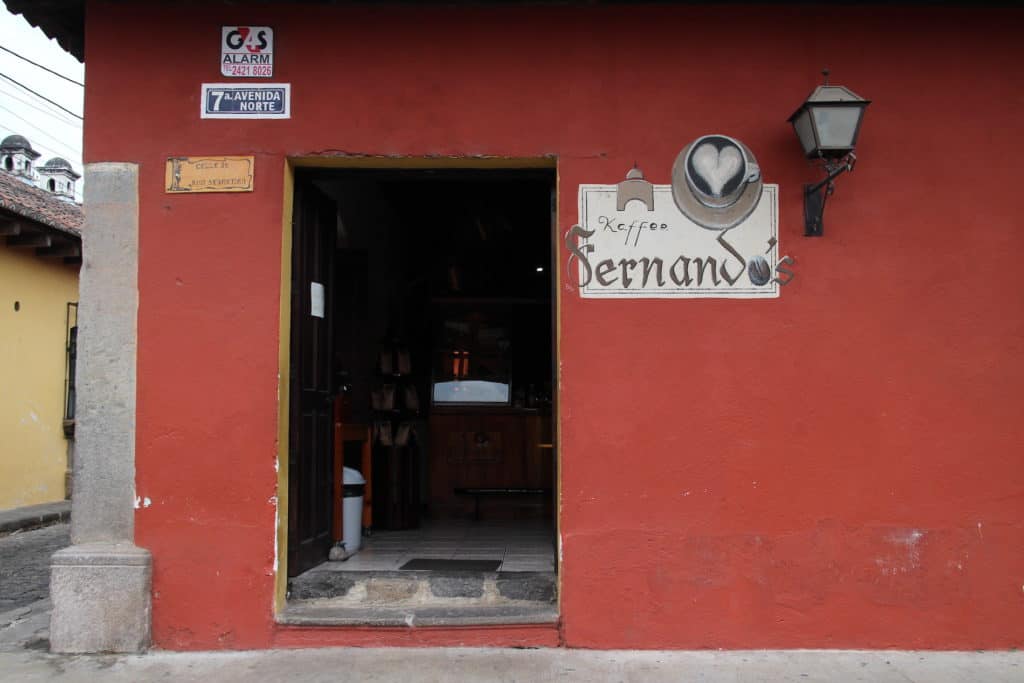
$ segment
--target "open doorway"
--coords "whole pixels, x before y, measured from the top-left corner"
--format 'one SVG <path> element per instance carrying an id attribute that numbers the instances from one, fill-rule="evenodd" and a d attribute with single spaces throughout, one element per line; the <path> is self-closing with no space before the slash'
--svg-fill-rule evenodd
<path id="1" fill-rule="evenodd" d="M 356 622 L 371 612 L 410 612 L 457 606 L 478 610 L 487 619 L 551 613 L 555 602 L 557 449 L 553 434 L 555 377 L 553 238 L 554 170 L 298 170 L 295 181 L 292 257 L 288 536 L 289 608 L 357 610 Z"/>

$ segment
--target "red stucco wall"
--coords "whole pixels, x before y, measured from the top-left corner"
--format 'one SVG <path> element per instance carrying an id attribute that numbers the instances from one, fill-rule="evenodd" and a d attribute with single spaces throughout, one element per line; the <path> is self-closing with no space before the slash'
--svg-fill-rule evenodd
<path id="1" fill-rule="evenodd" d="M 125 3 L 89 2 L 87 35 L 86 160 L 140 163 L 141 230 L 136 491 L 153 502 L 136 513 L 137 542 L 154 553 L 154 639 L 163 648 L 232 648 L 312 644 L 563 644 L 576 647 L 686 648 L 841 647 L 1006 648 L 1024 644 L 1024 469 L 1021 465 L 1024 306 L 1019 267 L 1023 243 L 1018 165 L 1022 157 L 1019 11 L 689 7 L 440 8 L 168 4 L 154 10 Z M 673 158 L 688 141 L 712 131 L 738 136 L 756 152 L 767 182 L 778 183 L 782 252 L 795 256 L 797 276 L 777 300 L 581 300 L 566 278 L 562 283 L 562 627 L 460 630 L 284 629 L 272 620 L 280 246 L 284 157 L 313 154 L 557 156 L 561 185 L 560 232 L 574 224 L 579 183 L 617 182 L 636 160 L 654 183 L 667 183 Z M 827 210 L 825 238 L 802 238 L 801 184 L 814 178 L 784 120 L 813 88 L 826 64 L 837 81 L 874 100 L 863 128 L 857 172 L 842 178 Z M 201 121 L 197 113 L 200 82 L 218 81 L 218 27 L 232 23 L 268 24 L 276 30 L 276 80 L 294 84 L 291 121 Z M 213 153 L 256 154 L 256 192 L 237 195 L 173 196 L 162 192 L 166 156 Z"/>

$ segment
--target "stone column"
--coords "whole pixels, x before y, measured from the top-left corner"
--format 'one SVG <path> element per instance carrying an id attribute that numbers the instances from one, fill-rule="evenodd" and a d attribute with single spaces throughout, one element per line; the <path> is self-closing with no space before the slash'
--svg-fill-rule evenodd
<path id="1" fill-rule="evenodd" d="M 151 553 L 134 545 L 136 368 L 138 288 L 138 166 L 131 163 L 94 163 L 86 166 L 82 264 L 80 278 L 75 451 L 73 482 L 71 537 L 73 545 L 54 554 L 51 563 L 51 596 L 53 604 L 50 633 L 51 651 L 61 653 L 106 652 L 138 652 L 146 649 L 150 641 L 151 607 Z"/>

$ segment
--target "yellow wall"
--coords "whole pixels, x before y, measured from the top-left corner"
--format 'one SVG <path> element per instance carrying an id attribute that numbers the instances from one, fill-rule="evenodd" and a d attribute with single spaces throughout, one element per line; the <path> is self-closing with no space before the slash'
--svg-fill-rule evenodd
<path id="1" fill-rule="evenodd" d="M 66 317 L 67 303 L 78 301 L 78 267 L 35 256 L 32 249 L 12 249 L 0 243 L 0 510 L 64 499 L 68 443 L 63 436 Z M 20 302 L 20 310 L 15 312 L 15 301 Z"/>

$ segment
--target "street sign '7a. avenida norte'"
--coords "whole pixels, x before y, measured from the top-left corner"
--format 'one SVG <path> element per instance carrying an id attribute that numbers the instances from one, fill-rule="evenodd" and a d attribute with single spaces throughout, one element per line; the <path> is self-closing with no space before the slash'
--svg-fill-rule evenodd
<path id="1" fill-rule="evenodd" d="M 274 83 L 276 84 L 244 85 L 233 83 L 202 83 L 201 118 L 260 119 L 290 119 L 290 84 Z"/>

